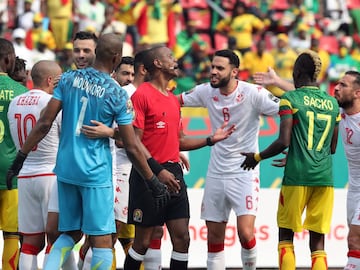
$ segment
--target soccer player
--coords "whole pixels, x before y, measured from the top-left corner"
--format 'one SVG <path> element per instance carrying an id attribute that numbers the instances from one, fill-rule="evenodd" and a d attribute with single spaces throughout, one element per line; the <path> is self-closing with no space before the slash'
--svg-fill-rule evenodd
<path id="1" fill-rule="evenodd" d="M 169 197 L 166 186 L 159 181 L 148 166 L 140 145 L 134 134 L 134 130 L 131 124 L 133 116 L 132 107 L 126 94 L 109 75 L 120 62 L 122 54 L 122 42 L 120 36 L 113 34 L 104 34 L 99 39 L 96 49 L 96 57 L 93 67 L 68 72 L 63 75 L 40 119 L 30 133 L 7 174 L 7 181 L 11 182 L 13 176 L 17 175 L 31 149 L 42 140 L 49 130 L 58 113 L 62 110 L 62 127 L 55 171 L 58 181 L 59 207 L 59 230 L 64 232 L 57 239 L 52 248 L 44 269 L 49 270 L 59 269 L 73 247 L 81 238 L 82 232 L 89 236 L 93 254 L 91 267 L 99 269 L 109 269 L 113 261 L 111 233 L 115 233 L 115 225 L 114 218 L 111 156 L 108 138 L 96 139 L 89 139 L 81 133 L 82 124 L 90 124 L 91 119 L 97 119 L 110 127 L 114 120 L 118 123 L 118 130 L 114 136 L 123 140 L 125 149 L 134 166 L 153 192 L 154 199 L 160 210 L 167 204 Z"/>
<path id="2" fill-rule="evenodd" d="M 145 254 L 149 247 L 155 228 L 166 223 L 172 241 L 173 247 L 170 264 L 170 269 L 187 269 L 188 259 L 188 249 L 190 240 L 188 227 L 189 219 L 189 204 L 186 185 L 183 176 L 182 168 L 180 164 L 179 151 L 197 149 L 208 145 L 212 145 L 230 136 L 234 130 L 233 125 L 226 129 L 227 122 L 223 123 L 221 127 L 216 130 L 213 136 L 206 138 L 190 138 L 183 135 L 180 113 L 180 105 L 177 99 L 168 88 L 169 81 L 179 75 L 178 66 L 170 48 L 159 46 L 146 51 L 144 59 L 144 66 L 150 76 L 150 81 L 140 85 L 131 97 L 136 114 L 136 118 L 133 123 L 138 137 L 148 151 L 148 161 L 152 169 L 160 179 L 170 173 L 177 179 L 177 186 L 168 186 L 171 193 L 170 203 L 160 211 L 153 211 L 156 206 L 148 186 L 141 178 L 137 171 L 133 169 L 130 176 L 129 213 L 128 221 L 135 225 L 135 236 L 134 243 L 125 259 L 124 270 L 130 270 L 139 269 L 141 263 L 144 259 Z"/>
<path id="3" fill-rule="evenodd" d="M 73 42 L 73 57 L 74 63 L 77 69 L 85 68 L 93 65 L 95 58 L 95 50 L 97 43 L 98 37 L 93 33 L 84 31 L 80 31 L 75 34 Z M 46 248 L 45 255 L 45 261 L 50 250 L 52 245 L 61 233 L 58 230 L 58 214 L 59 210 L 58 201 L 58 196 L 57 185 L 54 185 L 50 196 L 46 232 L 48 239 L 48 244 Z M 76 266 L 76 262 L 73 253 L 70 253 L 68 259 L 64 262 L 63 269 L 66 270 L 74 270 Z M 86 253 L 82 251 L 87 249 L 89 245 L 85 245 L 85 247 L 80 249 L 79 256 L 79 268 L 81 268 Z"/>
<path id="4" fill-rule="evenodd" d="M 15 67 L 15 57 L 16 59 L 14 48 L 11 42 L 3 38 L 0 38 L 0 125 L 1 129 L 0 136 L 0 158 L 1 162 L 0 171 L 0 228 L 3 232 L 4 243 L 2 257 L 2 268 L 5 270 L 16 270 L 18 265 L 19 251 L 18 220 L 18 198 L 17 181 L 13 181 L 13 190 L 7 190 L 6 177 L 6 173 L 16 155 L 16 148 L 11 137 L 7 114 L 9 105 L 12 99 L 18 95 L 25 93 L 27 90 L 24 86 L 10 78 L 8 74 L 13 72 Z"/>
<path id="5" fill-rule="evenodd" d="M 56 184 L 56 177 L 53 171 L 55 164 L 59 140 L 59 136 L 61 124 L 61 114 L 58 114 L 47 136 L 30 152 L 18 177 L 19 180 L 18 185 L 19 201 L 18 206 L 19 231 L 22 236 L 21 252 L 19 262 L 19 270 L 38 270 L 37 254 L 45 247 L 45 233 L 48 211 L 48 203 L 50 192 L 54 184 Z M 61 67 L 55 61 L 39 61 L 33 67 L 31 71 L 31 75 L 34 85 L 33 89 L 14 98 L 9 105 L 8 118 L 12 137 L 17 149 L 21 148 L 27 136 L 39 118 L 42 110 L 47 104 L 52 95 L 56 78 L 62 73 Z"/>
<path id="6" fill-rule="evenodd" d="M 241 153 L 247 157 L 241 166 L 245 170 L 253 169 L 261 160 L 277 155 L 287 148 L 288 152 L 278 206 L 277 219 L 279 230 L 279 241 L 278 248 L 280 269 L 295 269 L 296 265 L 293 241 L 295 232 L 299 232 L 306 228 L 310 233 L 309 247 L 311 252 L 312 270 L 327 270 L 327 256 L 325 250 L 325 234 L 329 232 L 332 214 L 332 208 L 334 197 L 334 184 L 332 176 L 332 159 L 331 154 L 335 154 L 338 135 L 338 124 L 340 120 L 339 107 L 335 99 L 319 89 L 316 81 L 321 65 L 320 57 L 314 52 L 309 50 L 300 54 L 295 62 L 293 76 L 295 91 L 289 91 L 281 96 L 279 115 L 281 119 L 279 137 L 267 148 L 259 153 Z M 306 213 L 304 222 L 302 222 L 302 214 L 306 207 Z"/>
<path id="7" fill-rule="evenodd" d="M 213 128 L 223 121 L 227 121 L 235 125 L 236 129 L 231 137 L 213 146 L 211 153 L 205 184 L 205 188 L 202 206 L 201 218 L 205 220 L 208 231 L 207 237 L 208 241 L 207 268 L 212 270 L 225 269 L 225 256 L 224 249 L 225 231 L 230 212 L 233 209 L 237 217 L 237 229 L 241 245 L 241 256 L 243 268 L 247 270 L 255 269 L 257 253 L 254 229 L 259 197 L 259 168 L 252 171 L 243 171 L 239 165 L 243 160 L 241 151 L 258 151 L 258 134 L 260 127 L 260 115 L 275 115 L 278 111 L 278 100 L 262 87 L 242 81 L 237 80 L 240 63 L 238 56 L 232 50 L 220 50 L 215 52 L 210 71 L 210 82 L 198 85 L 190 92 L 182 93 L 179 97 L 182 106 L 195 107 L 204 107 L 208 109 L 210 121 Z"/>
<path id="8" fill-rule="evenodd" d="M 347 71 L 334 88 L 334 96 L 338 102 L 342 118 L 339 125 L 339 129 L 342 139 L 348 164 L 348 174 L 347 211 L 347 220 L 349 228 L 348 237 L 348 260 L 344 270 L 360 270 L 360 247 L 359 243 L 360 235 L 360 224 L 358 218 L 359 204 L 360 200 L 359 195 L 359 182 L 360 182 L 358 170 L 359 166 L 359 161 L 358 157 L 360 153 L 360 129 L 358 124 L 360 121 L 360 73 L 356 71 Z M 282 86 L 285 91 L 292 90 L 291 84 L 278 77 L 276 73 L 271 70 L 266 73 L 259 73 L 257 79 L 259 83 L 268 84 L 273 84 Z"/>

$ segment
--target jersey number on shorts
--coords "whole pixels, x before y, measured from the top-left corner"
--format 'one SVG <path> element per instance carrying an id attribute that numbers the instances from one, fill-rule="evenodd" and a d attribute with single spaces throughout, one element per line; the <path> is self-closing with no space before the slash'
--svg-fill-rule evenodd
<path id="1" fill-rule="evenodd" d="M 83 124 L 85 113 L 88 101 L 88 98 L 83 96 L 80 100 L 82 102 L 82 106 L 80 111 L 79 116 L 77 123 L 76 130 L 76 136 L 79 136 L 81 132 L 81 128 Z"/>
<path id="2" fill-rule="evenodd" d="M 28 135 L 36 123 L 36 117 L 32 114 L 26 114 L 24 118 L 22 114 L 15 114 L 14 117 L 17 121 L 17 131 L 18 139 L 20 147 L 22 147 Z M 32 151 L 36 151 L 37 147 L 37 144 L 32 150 Z M 28 127 L 30 127 L 29 131 L 28 128 Z"/>
<path id="3" fill-rule="evenodd" d="M 320 151 L 321 150 L 328 135 L 330 130 L 331 124 L 331 119 L 332 119 L 331 115 L 329 115 L 318 113 L 320 114 L 316 114 L 316 120 L 322 121 L 326 121 L 326 126 L 322 134 L 319 142 L 317 146 L 316 147 L 316 151 Z M 307 111 L 306 115 L 309 119 L 308 134 L 308 150 L 312 150 L 314 146 L 314 133 L 315 113 L 312 111 Z"/>

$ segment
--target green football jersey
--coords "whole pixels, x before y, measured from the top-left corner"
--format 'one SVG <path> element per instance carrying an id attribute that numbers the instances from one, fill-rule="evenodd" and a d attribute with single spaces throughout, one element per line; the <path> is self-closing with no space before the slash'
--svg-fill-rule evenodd
<path id="1" fill-rule="evenodd" d="M 7 189 L 6 184 L 6 175 L 7 171 L 15 157 L 17 152 L 15 146 L 11 137 L 7 115 L 9 105 L 11 101 L 14 97 L 23 93 L 27 91 L 27 88 L 17 82 L 13 80 L 5 73 L 0 73 L 0 190 Z M 13 187 L 16 188 L 17 186 L 17 182 L 13 180 Z"/>
<path id="2" fill-rule="evenodd" d="M 334 186 L 332 171 L 331 143 L 334 129 L 340 120 L 339 107 L 335 98 L 320 90 L 316 87 L 302 87 L 284 94 L 281 99 L 279 113 L 282 120 L 291 117 L 293 121 L 291 140 L 288 152 L 283 181 L 283 185 L 312 186 Z"/>

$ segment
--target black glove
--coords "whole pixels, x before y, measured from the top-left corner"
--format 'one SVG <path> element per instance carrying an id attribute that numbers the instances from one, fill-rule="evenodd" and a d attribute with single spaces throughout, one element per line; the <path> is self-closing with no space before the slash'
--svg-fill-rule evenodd
<path id="1" fill-rule="evenodd" d="M 152 191 L 153 196 L 154 198 L 156 210 L 157 212 L 166 206 L 168 202 L 170 199 L 170 194 L 168 190 L 166 185 L 160 182 L 158 178 L 154 175 L 153 176 L 150 180 L 148 180 L 149 187 Z"/>
<path id="2" fill-rule="evenodd" d="M 15 159 L 10 167 L 7 172 L 6 178 L 6 182 L 8 190 L 11 190 L 12 188 L 12 182 L 13 178 L 19 174 L 19 170 L 20 171 L 27 156 L 27 155 L 20 151 L 19 150 L 15 158 Z"/>

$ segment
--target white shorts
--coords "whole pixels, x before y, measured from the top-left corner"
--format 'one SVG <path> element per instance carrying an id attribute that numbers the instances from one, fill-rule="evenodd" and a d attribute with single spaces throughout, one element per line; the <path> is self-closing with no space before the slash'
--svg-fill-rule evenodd
<path id="1" fill-rule="evenodd" d="M 49 200 L 48 207 L 48 212 L 50 212 L 59 213 L 59 209 L 58 194 L 58 186 L 56 181 L 52 188 Z"/>
<path id="2" fill-rule="evenodd" d="M 48 204 L 51 191 L 56 182 L 56 175 L 50 175 L 48 176 L 42 176 L 27 178 L 20 178 L 18 181 L 18 193 L 19 199 L 18 208 L 19 232 L 25 234 L 33 234 L 46 232 L 45 231 L 47 221 L 48 209 Z"/>
<path id="3" fill-rule="evenodd" d="M 127 164 L 117 165 L 116 172 L 115 192 L 114 197 L 115 200 L 114 203 L 115 219 L 124 223 L 127 223 L 128 210 L 129 190 L 129 177 L 132 166 L 131 162 Z"/>
<path id="4" fill-rule="evenodd" d="M 227 222 L 232 208 L 237 216 L 248 215 L 252 215 L 256 216 L 259 200 L 260 181 L 257 172 L 250 171 L 238 176 L 234 176 L 226 177 L 226 175 L 222 175 L 221 177 L 211 177 L 207 176 L 205 183 L 205 186 L 201 212 L 201 218 L 208 221 L 221 222 Z"/>
<path id="5" fill-rule="evenodd" d="M 360 219 L 359 221 L 360 213 L 360 193 L 358 192 L 352 192 L 348 190 L 347 195 L 347 221 L 349 225 L 360 225 Z"/>

